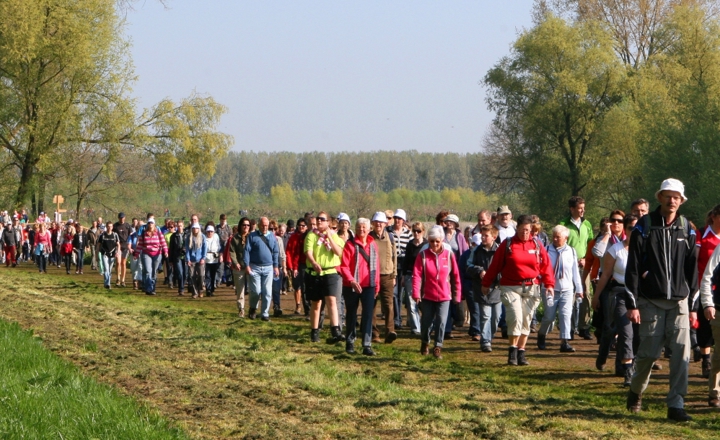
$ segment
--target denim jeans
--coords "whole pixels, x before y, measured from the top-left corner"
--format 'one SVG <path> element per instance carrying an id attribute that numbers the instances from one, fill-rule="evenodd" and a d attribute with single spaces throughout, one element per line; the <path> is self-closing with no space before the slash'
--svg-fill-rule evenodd
<path id="1" fill-rule="evenodd" d="M 76 262 L 76 270 L 79 271 L 83 271 L 84 267 L 84 260 L 85 250 L 84 248 L 80 248 L 75 250 L 77 259 Z"/>
<path id="2" fill-rule="evenodd" d="M 560 339 L 569 340 L 571 336 L 571 320 L 573 309 L 573 305 L 575 296 L 572 290 L 569 290 L 560 292 L 555 290 L 554 297 L 553 306 L 548 306 L 546 296 L 543 292 L 542 297 L 544 308 L 544 314 L 540 328 L 538 332 L 539 335 L 547 335 L 552 329 L 556 314 L 557 313 L 560 333 Z"/>
<path id="3" fill-rule="evenodd" d="M 487 346 L 491 345 L 493 337 L 497 331 L 502 311 L 502 303 L 499 302 L 491 305 L 487 304 L 479 305 L 481 315 L 480 319 L 481 339 L 480 346 Z"/>
<path id="4" fill-rule="evenodd" d="M 160 264 L 162 255 L 160 254 L 153 256 L 144 253 L 139 257 L 142 261 L 142 270 L 143 290 L 147 293 L 151 293 L 155 292 L 156 285 L 157 271 Z"/>
<path id="5" fill-rule="evenodd" d="M 401 311 L 402 303 L 403 292 L 404 288 L 401 285 L 401 280 L 403 276 L 399 273 L 396 278 L 396 281 L 393 294 L 393 311 L 394 325 L 397 330 L 402 327 Z M 402 259 L 398 258 L 398 267 L 403 266 L 400 260 Z"/>
<path id="6" fill-rule="evenodd" d="M 177 285 L 178 289 L 178 293 L 184 293 L 185 284 L 186 280 L 187 272 L 187 267 L 184 259 L 179 259 L 173 263 L 173 268 L 171 281 Z"/>
<path id="7" fill-rule="evenodd" d="M 412 275 L 405 275 L 404 283 L 406 294 L 407 322 L 411 332 L 416 333 L 420 333 L 421 329 L 420 324 L 419 308 L 416 301 L 412 297 Z"/>
<path id="8" fill-rule="evenodd" d="M 111 283 L 112 275 L 112 271 L 115 260 L 114 254 L 110 255 L 100 254 L 99 256 L 102 260 L 102 265 L 104 284 L 105 287 L 109 287 Z"/>
<path id="9" fill-rule="evenodd" d="M 362 338 L 362 343 L 363 347 L 370 347 L 372 338 L 372 326 L 375 298 L 375 287 L 365 287 L 360 294 L 356 292 L 350 287 L 343 287 L 342 290 L 346 306 L 346 340 L 349 342 L 354 342 L 356 338 L 357 322 L 357 313 L 358 305 L 362 303 L 362 315 L 360 323 L 360 331 Z"/>
<path id="10" fill-rule="evenodd" d="M 273 276 L 273 265 L 257 266 L 250 264 L 252 272 L 249 279 L 250 295 L 250 305 L 251 309 L 260 309 L 261 317 L 269 317 L 269 311 L 271 299 Z"/>
<path id="11" fill-rule="evenodd" d="M 47 254 L 43 252 L 38 256 L 37 257 L 39 271 L 43 271 L 43 272 L 47 270 L 48 260 L 48 254 Z"/>
<path id="12" fill-rule="evenodd" d="M 470 318 L 470 322 L 469 335 L 474 336 L 481 335 L 480 321 L 481 315 L 480 308 L 480 304 L 474 301 L 472 291 L 466 297 L 466 301 Z"/>
<path id="13" fill-rule="evenodd" d="M 433 328 L 435 329 L 435 346 L 442 347 L 444 339 L 446 320 L 449 314 L 450 305 L 450 301 L 445 301 L 437 302 L 426 300 L 421 301 L 422 314 L 421 325 L 421 339 L 423 343 L 429 343 L 430 339 L 430 333 Z"/>
<path id="14" fill-rule="evenodd" d="M 132 258 L 131 260 L 130 267 L 131 272 L 133 281 L 142 281 L 142 261 L 141 257 L 136 259 Z"/>

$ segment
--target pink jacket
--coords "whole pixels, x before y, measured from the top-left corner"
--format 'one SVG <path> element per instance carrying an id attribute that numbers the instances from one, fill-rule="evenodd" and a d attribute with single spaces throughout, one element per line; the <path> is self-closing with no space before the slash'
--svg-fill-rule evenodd
<path id="1" fill-rule="evenodd" d="M 422 299 L 436 302 L 449 301 L 454 297 L 455 302 L 460 302 L 461 298 L 461 282 L 460 275 L 456 259 L 452 251 L 443 248 L 440 254 L 436 254 L 429 249 L 427 249 L 419 253 L 415 261 L 413 273 L 413 291 L 412 296 L 416 300 L 422 297 Z"/>

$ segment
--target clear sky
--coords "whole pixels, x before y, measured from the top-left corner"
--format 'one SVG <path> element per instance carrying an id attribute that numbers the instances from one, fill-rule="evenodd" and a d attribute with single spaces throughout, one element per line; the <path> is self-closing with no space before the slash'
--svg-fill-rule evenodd
<path id="1" fill-rule="evenodd" d="M 158 0 L 140 0 L 127 15 L 127 33 L 133 43 L 132 53 L 138 79 L 133 92 L 144 108 L 166 97 L 178 100 L 194 92 L 208 94 L 229 108 L 219 129 L 234 136 L 234 150 L 273 151 L 327 151 L 414 150 L 425 152 L 477 152 L 493 116 L 484 102 L 485 90 L 479 83 L 490 67 L 506 54 L 520 31 L 531 26 L 532 0 L 492 1 L 386 0 L 382 1 L 168 0 L 166 9 Z"/>

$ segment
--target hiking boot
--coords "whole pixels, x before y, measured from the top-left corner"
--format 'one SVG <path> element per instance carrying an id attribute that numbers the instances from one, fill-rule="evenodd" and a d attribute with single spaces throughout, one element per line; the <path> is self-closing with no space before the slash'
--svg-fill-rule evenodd
<path id="1" fill-rule="evenodd" d="M 639 413 L 641 410 L 642 396 L 633 392 L 632 390 L 629 390 L 628 393 L 626 405 L 627 410 L 634 413 Z"/>
<path id="2" fill-rule="evenodd" d="M 326 340 L 327 345 L 328 344 L 334 344 L 342 341 L 345 339 L 340 330 L 339 326 L 335 326 L 331 327 L 331 337 Z"/>
<path id="3" fill-rule="evenodd" d="M 561 353 L 572 353 L 576 351 L 567 341 L 563 341 L 561 345 L 560 350 Z"/>
<path id="4" fill-rule="evenodd" d="M 441 355 L 442 348 L 438 346 L 435 346 L 433 350 L 433 356 L 437 359 L 442 359 L 442 353 Z"/>
<path id="5" fill-rule="evenodd" d="M 602 371 L 605 369 L 605 364 L 606 360 L 599 357 L 598 357 L 595 362 L 595 365 L 597 370 Z"/>
<path id="6" fill-rule="evenodd" d="M 257 315 L 256 314 L 256 309 L 254 308 L 250 308 L 249 313 L 249 319 L 253 320 L 256 319 Z"/>
<path id="7" fill-rule="evenodd" d="M 372 349 L 371 347 L 364 347 L 363 350 L 362 354 L 366 356 L 375 356 L 376 354 Z"/>
<path id="8" fill-rule="evenodd" d="M 395 332 L 389 332 L 386 337 L 385 339 L 385 343 L 388 344 L 390 344 L 397 339 L 397 333 Z"/>
<path id="9" fill-rule="evenodd" d="M 320 338 L 319 337 L 319 329 L 311 329 L 310 338 L 311 342 L 315 343 L 319 342 Z"/>
<path id="10" fill-rule="evenodd" d="M 538 334 L 537 339 L 537 345 L 538 349 L 543 350 L 547 349 L 546 348 L 546 335 L 542 335 Z"/>
<path id="11" fill-rule="evenodd" d="M 429 350 L 428 343 L 422 342 L 421 345 L 420 353 L 424 356 L 429 354 Z"/>
<path id="12" fill-rule="evenodd" d="M 280 309 L 275 309 L 273 313 L 273 317 L 277 317 L 275 318 L 282 316 L 282 310 Z"/>
<path id="13" fill-rule="evenodd" d="M 356 353 L 354 347 L 354 342 L 350 342 L 348 341 L 345 346 L 345 350 L 347 354 L 354 354 Z"/>
<path id="14" fill-rule="evenodd" d="M 683 408 L 668 408 L 667 417 L 669 419 L 678 422 L 687 422 L 692 421 L 692 417 L 687 414 Z"/>
<path id="15" fill-rule="evenodd" d="M 518 351 L 517 347 L 511 346 L 510 346 L 508 350 L 508 365 L 517 366 L 518 364 Z"/>
<path id="16" fill-rule="evenodd" d="M 529 365 L 529 364 L 526 358 L 526 352 L 523 348 L 522 350 L 519 349 L 517 353 L 517 359 L 518 365 L 523 366 Z"/>
<path id="17" fill-rule="evenodd" d="M 712 364 L 711 358 L 710 358 L 708 354 L 707 357 L 702 359 L 702 377 L 705 378 L 709 378 L 710 374 L 711 374 Z"/>
<path id="18" fill-rule="evenodd" d="M 624 377 L 623 386 L 628 388 L 631 384 L 632 379 L 634 372 L 634 367 L 632 363 L 628 364 L 624 364 L 623 366 L 624 372 Z"/>
<path id="19" fill-rule="evenodd" d="M 590 329 L 586 329 L 581 332 L 581 337 L 586 340 L 592 340 L 593 338 L 592 333 L 591 335 Z"/>
<path id="20" fill-rule="evenodd" d="M 485 345 L 481 345 L 481 351 L 485 353 L 489 353 L 492 352 L 492 348 L 491 345 L 487 344 Z"/>

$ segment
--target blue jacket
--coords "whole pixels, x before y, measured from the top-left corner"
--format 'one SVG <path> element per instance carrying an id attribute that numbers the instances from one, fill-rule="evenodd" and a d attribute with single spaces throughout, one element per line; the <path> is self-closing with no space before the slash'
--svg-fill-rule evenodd
<path id="1" fill-rule="evenodd" d="M 198 249 L 191 249 L 190 246 L 191 234 L 185 239 L 186 259 L 187 262 L 197 263 L 201 260 L 206 259 L 207 249 L 207 244 L 206 239 L 204 234 L 200 233 L 200 235 L 202 238 L 202 246 Z"/>
<path id="2" fill-rule="evenodd" d="M 270 233 L 266 237 L 268 244 L 265 243 L 259 230 L 251 232 L 248 237 L 244 255 L 244 262 L 245 266 L 269 266 L 278 267 L 279 255 L 279 248 L 274 234 Z"/>

